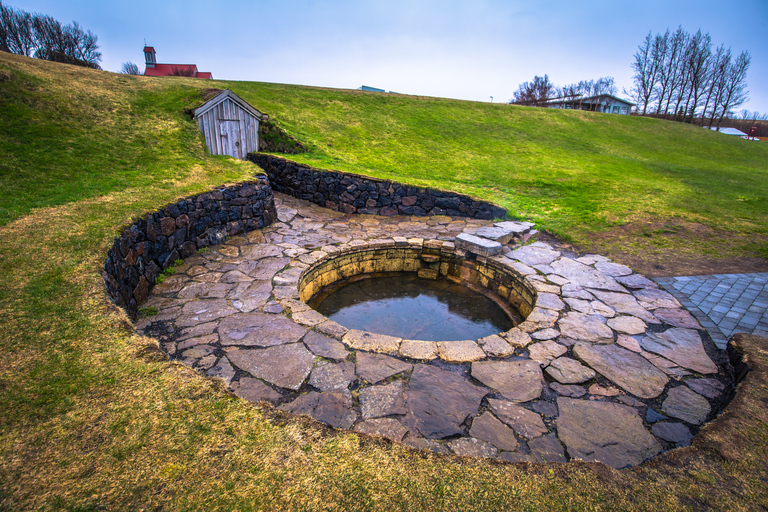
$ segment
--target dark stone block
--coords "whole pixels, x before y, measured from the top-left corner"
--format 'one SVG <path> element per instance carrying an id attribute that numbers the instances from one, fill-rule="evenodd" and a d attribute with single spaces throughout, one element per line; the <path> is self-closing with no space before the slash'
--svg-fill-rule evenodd
<path id="1" fill-rule="evenodd" d="M 168 206 L 165 210 L 168 216 L 175 218 L 180 216 L 181 214 L 180 210 L 178 206 L 174 204 Z"/>
<path id="2" fill-rule="evenodd" d="M 180 259 L 181 259 L 179 252 L 174 250 L 166 257 L 163 263 L 163 269 L 166 269 L 172 266 L 174 262 Z"/>
<path id="3" fill-rule="evenodd" d="M 435 204 L 438 207 L 447 210 L 458 210 L 460 202 L 458 198 L 452 197 L 440 197 L 436 199 Z"/>

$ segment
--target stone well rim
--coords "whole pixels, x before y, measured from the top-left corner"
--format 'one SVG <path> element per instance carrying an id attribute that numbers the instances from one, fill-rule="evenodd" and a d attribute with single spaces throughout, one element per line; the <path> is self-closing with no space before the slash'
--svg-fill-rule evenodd
<path id="1" fill-rule="evenodd" d="M 409 250 L 423 250 L 429 247 L 443 258 L 455 261 L 475 262 L 474 264 L 489 265 L 520 284 L 531 296 L 526 313 L 510 302 L 503 306 L 496 301 L 508 300 L 481 284 L 454 276 L 440 275 L 487 296 L 503 308 L 514 308 L 523 320 L 518 323 L 505 311 L 514 324 L 509 330 L 492 334 L 479 338 L 454 341 L 444 340 L 433 341 L 425 340 L 413 340 L 364 330 L 344 328 L 349 332 L 340 340 L 350 349 L 382 353 L 415 359 L 427 360 L 438 359 L 451 363 L 474 362 L 505 355 L 494 353 L 488 354 L 482 347 L 494 336 L 508 342 L 526 336 L 526 318 L 535 313 L 541 314 L 544 310 L 535 305 L 538 293 L 532 282 L 512 266 L 512 261 L 502 256 L 485 257 L 468 254 L 459 257 L 453 243 L 441 240 L 413 238 L 404 240 L 392 238 L 356 245 L 335 251 L 325 248 L 326 254 L 301 272 L 296 286 L 300 302 L 311 309 L 307 303 L 318 291 L 305 295 L 308 276 L 328 265 L 332 265 L 346 256 L 383 250 L 405 252 Z M 333 281 L 329 285 L 354 276 L 368 274 L 372 272 L 357 272 Z M 312 309 L 321 318 L 320 323 L 335 322 Z M 426 345 L 434 345 L 432 352 L 424 352 Z M 394 272 L 418 273 L 418 270 L 402 270 Z M 418 353 L 413 353 L 414 345 L 418 345 Z M 402 344 L 409 346 L 402 352 Z"/>

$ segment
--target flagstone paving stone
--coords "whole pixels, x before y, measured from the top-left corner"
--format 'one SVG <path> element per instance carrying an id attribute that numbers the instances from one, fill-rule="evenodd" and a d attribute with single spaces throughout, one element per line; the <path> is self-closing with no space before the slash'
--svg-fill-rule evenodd
<path id="1" fill-rule="evenodd" d="M 157 308 L 158 313 L 135 324 L 141 334 L 156 337 L 169 356 L 226 383 L 235 394 L 252 402 L 265 401 L 293 414 L 304 414 L 331 426 L 383 437 L 423 450 L 513 461 L 598 460 L 616 468 L 637 464 L 664 449 L 687 444 L 722 398 L 729 382 L 720 372 L 726 358 L 713 347 L 701 325 L 709 329 L 699 314 L 691 315 L 670 290 L 600 255 L 580 256 L 542 242 L 518 245 L 532 234 L 530 223 L 497 223 L 450 217 L 387 217 L 346 215 L 275 193 L 279 222 L 189 257 L 173 276 L 154 288 L 144 306 Z M 350 330 L 320 315 L 298 299 L 298 286 L 306 269 L 325 258 L 369 247 L 412 247 L 459 254 L 475 246 L 480 254 L 511 235 L 500 255 L 489 257 L 538 291 L 538 302 L 524 322 L 509 331 L 462 342 L 433 342 L 402 339 L 370 332 Z M 453 244 L 459 234 L 477 244 Z"/>

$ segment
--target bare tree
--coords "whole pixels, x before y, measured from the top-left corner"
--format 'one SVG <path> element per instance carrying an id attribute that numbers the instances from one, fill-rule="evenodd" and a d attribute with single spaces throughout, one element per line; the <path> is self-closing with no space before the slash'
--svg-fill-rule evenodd
<path id="1" fill-rule="evenodd" d="M 129 61 L 122 63 L 119 73 L 123 74 L 134 75 L 141 75 L 138 65 L 130 61 Z"/>
<path id="2" fill-rule="evenodd" d="M 701 115 L 701 119 L 700 126 L 703 126 L 705 119 L 708 115 L 710 119 L 709 128 L 713 124 L 717 109 L 717 105 L 719 104 L 727 72 L 731 59 L 731 49 L 727 49 L 721 44 L 712 55 L 707 78 L 707 90 L 705 103 Z M 712 106 L 710 111 L 710 105 Z"/>
<path id="3" fill-rule="evenodd" d="M 683 93 L 687 88 L 688 92 L 684 109 L 685 114 L 689 117 L 689 122 L 693 123 L 695 113 L 705 89 L 707 75 L 709 70 L 709 66 L 711 53 L 711 38 L 709 34 L 702 35 L 700 29 L 690 40 L 688 52 L 687 51 L 688 60 L 687 64 L 688 70 L 687 78 L 683 85 Z"/>
<path id="4" fill-rule="evenodd" d="M 17 10 L 11 7 L 3 5 L 0 1 L 0 51 L 2 51 L 27 56 L 31 56 L 34 48 L 34 42 L 31 25 L 31 15 L 25 11 Z"/>
<path id="5" fill-rule="evenodd" d="M 721 111 L 717 126 L 718 131 L 724 118 L 729 111 L 738 107 L 745 103 L 748 99 L 748 95 L 746 79 L 747 71 L 751 63 L 751 56 L 747 51 L 743 51 L 736 59 L 733 63 L 729 63 L 723 82 L 723 88 L 719 103 Z"/>
<path id="6" fill-rule="evenodd" d="M 634 97 L 637 101 L 638 107 L 642 103 L 642 114 L 645 115 L 656 83 L 659 67 L 659 61 L 653 58 L 654 39 L 650 31 L 640 46 L 638 46 L 638 52 L 635 53 L 632 68 L 635 72 L 633 77 L 635 85 L 633 89 Z"/>
<path id="7" fill-rule="evenodd" d="M 97 38 L 92 32 L 84 30 L 77 22 L 67 25 L 63 25 L 51 16 L 39 14 L 32 14 L 0 4 L 0 50 L 38 58 L 100 69 L 101 54 L 98 50 Z"/>
<path id="8" fill-rule="evenodd" d="M 552 97 L 555 89 L 553 85 L 549 80 L 548 74 L 543 77 L 535 76 L 533 82 L 524 82 L 514 94 L 514 99 L 509 102 L 511 103 L 530 106 L 544 106 Z"/>
<path id="9" fill-rule="evenodd" d="M 679 93 L 680 84 L 684 73 L 685 57 L 685 51 L 688 45 L 688 41 L 690 37 L 680 26 L 670 38 L 669 50 L 667 56 L 667 61 L 663 69 L 667 69 L 668 87 L 668 93 L 664 109 L 665 117 L 669 111 L 669 106 L 676 93 Z"/>

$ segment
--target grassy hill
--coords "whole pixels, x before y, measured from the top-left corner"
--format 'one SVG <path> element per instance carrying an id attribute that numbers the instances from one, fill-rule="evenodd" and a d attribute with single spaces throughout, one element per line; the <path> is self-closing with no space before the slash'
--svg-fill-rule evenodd
<path id="1" fill-rule="evenodd" d="M 607 509 L 741 509 L 768 503 L 765 486 L 768 427 L 744 425 L 747 442 L 739 458 L 718 463 L 703 451 L 691 451 L 692 462 L 673 477 L 652 465 L 621 473 L 576 463 L 563 467 L 528 467 L 434 457 L 270 413 L 227 395 L 217 384 L 159 356 L 153 341 L 137 336 L 120 312 L 107 302 L 99 273 L 107 249 L 121 227 L 140 214 L 185 195 L 249 178 L 253 164 L 207 155 L 194 122 L 183 111 L 199 105 L 204 87 L 231 88 L 311 149 L 292 158 L 309 164 L 460 191 L 493 201 L 586 248 L 630 257 L 688 255 L 692 261 L 719 256 L 768 257 L 768 146 L 661 121 L 578 112 L 563 112 L 470 102 L 257 83 L 131 77 L 0 54 L 0 438 L 0 510 L 45 510 L 452 509 L 592 510 Z"/>

